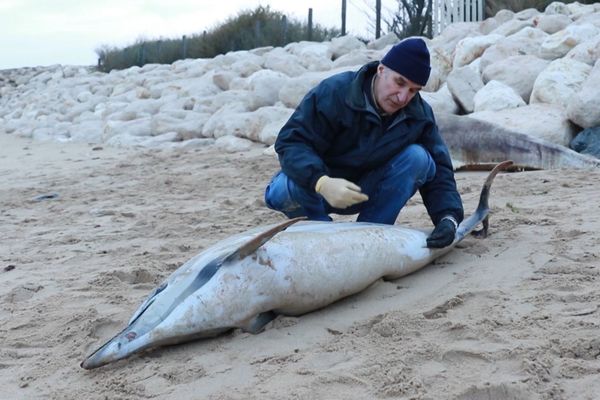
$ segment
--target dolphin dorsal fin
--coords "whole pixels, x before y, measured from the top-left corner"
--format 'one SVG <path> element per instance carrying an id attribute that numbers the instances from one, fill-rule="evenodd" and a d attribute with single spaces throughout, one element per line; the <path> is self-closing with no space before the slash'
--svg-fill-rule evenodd
<path id="1" fill-rule="evenodd" d="M 297 217 L 284 222 L 258 235 L 243 245 L 224 259 L 223 262 L 232 260 L 235 258 L 241 259 L 255 252 L 258 248 L 264 244 L 274 236 L 278 233 L 284 230 L 291 225 L 302 220 L 306 219 L 306 217 Z"/>

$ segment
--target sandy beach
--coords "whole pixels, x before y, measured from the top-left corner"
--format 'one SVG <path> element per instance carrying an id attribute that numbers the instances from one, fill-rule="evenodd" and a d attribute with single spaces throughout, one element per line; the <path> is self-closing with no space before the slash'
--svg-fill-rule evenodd
<path id="1" fill-rule="evenodd" d="M 211 147 L 194 150 L 159 150 L 121 149 L 100 145 L 30 141 L 13 135 L 0 135 L 0 398 L 5 399 L 404 399 L 597 399 L 600 392 L 600 203 L 600 171 L 566 170 L 503 173 L 496 178 L 491 195 L 490 235 L 486 239 L 466 238 L 454 251 L 418 272 L 396 281 L 379 281 L 361 293 L 299 318 L 279 317 L 257 336 L 236 331 L 211 339 L 158 349 L 88 372 L 78 367 L 83 358 L 122 328 L 148 293 L 186 260 L 217 241 L 254 226 L 283 221 L 284 217 L 263 206 L 263 188 L 279 165 L 260 145 L 248 152 L 224 154 Z M 456 178 L 467 216 L 475 209 L 486 172 L 460 172 Z M 417 194 L 400 215 L 396 224 L 428 228 L 432 225 Z"/>

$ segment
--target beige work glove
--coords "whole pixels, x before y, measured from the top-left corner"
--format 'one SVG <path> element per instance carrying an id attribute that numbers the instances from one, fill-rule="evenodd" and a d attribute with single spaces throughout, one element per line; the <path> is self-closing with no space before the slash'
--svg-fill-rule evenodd
<path id="1" fill-rule="evenodd" d="M 323 196 L 326 201 L 334 208 L 344 209 L 356 204 L 366 201 L 369 199 L 367 195 L 361 192 L 361 188 L 350 181 L 340 178 L 333 178 L 325 175 L 319 178 L 315 186 L 315 191 Z"/>

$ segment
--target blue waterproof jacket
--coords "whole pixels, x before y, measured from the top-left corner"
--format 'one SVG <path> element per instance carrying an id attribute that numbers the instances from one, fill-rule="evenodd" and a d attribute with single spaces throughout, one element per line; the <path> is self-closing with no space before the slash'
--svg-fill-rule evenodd
<path id="1" fill-rule="evenodd" d="M 410 144 L 420 144 L 431 154 L 437 169 L 435 178 L 421 187 L 420 192 L 425 206 L 434 224 L 438 223 L 444 216 L 451 215 L 460 223 L 463 218 L 463 209 L 460 196 L 457 191 L 449 152 L 438 131 L 431 107 L 417 94 L 406 107 L 399 111 L 392 122 L 385 128 L 381 118 L 367 99 L 363 89 L 366 79 L 371 79 L 378 65 L 376 61 L 365 65 L 359 71 L 339 73 L 326 79 L 308 93 L 279 133 L 275 146 L 283 172 L 296 183 L 313 192 L 317 180 L 324 175 L 346 179 L 355 183 L 366 172 L 384 165 Z"/>

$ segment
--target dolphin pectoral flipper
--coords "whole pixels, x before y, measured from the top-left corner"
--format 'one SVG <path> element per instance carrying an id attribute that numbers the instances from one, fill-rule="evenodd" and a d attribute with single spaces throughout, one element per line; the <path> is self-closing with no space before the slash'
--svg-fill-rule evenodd
<path id="1" fill-rule="evenodd" d="M 236 251 L 227 256 L 222 262 L 231 261 L 237 259 L 241 259 L 251 254 L 264 244 L 274 236 L 278 233 L 284 230 L 291 225 L 302 220 L 306 219 L 306 217 L 297 217 L 284 222 L 258 235 L 243 245 L 239 247 Z"/>
<path id="2" fill-rule="evenodd" d="M 245 331 L 254 334 L 260 333 L 266 325 L 277 317 L 276 313 L 272 311 L 268 311 L 259 314 L 252 318 L 248 324 L 242 329 Z"/>

